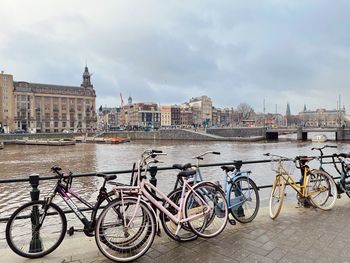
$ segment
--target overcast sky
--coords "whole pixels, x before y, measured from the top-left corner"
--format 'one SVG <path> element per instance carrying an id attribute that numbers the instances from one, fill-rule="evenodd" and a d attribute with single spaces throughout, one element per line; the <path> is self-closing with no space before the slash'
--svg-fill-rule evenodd
<path id="1" fill-rule="evenodd" d="M 278 112 L 285 113 L 288 101 L 293 114 L 302 110 L 304 104 L 311 110 L 322 107 L 336 109 L 339 95 L 349 114 L 350 76 L 350 21 L 349 17 L 350 1 L 292 0 L 192 1 L 144 1 L 140 0 L 114 1 L 43 0 L 39 1 L 0 0 L 0 69 L 14 75 L 15 80 L 43 83 L 71 85 L 81 85 L 84 66 L 87 61 L 97 95 L 97 105 L 120 106 L 120 92 L 126 102 L 129 95 L 136 101 L 157 102 L 163 104 L 180 104 L 195 96 L 208 95 L 216 107 L 235 107 L 242 102 L 250 104 L 258 112 L 262 112 L 265 97 L 267 112 L 275 112 L 276 104 Z"/>

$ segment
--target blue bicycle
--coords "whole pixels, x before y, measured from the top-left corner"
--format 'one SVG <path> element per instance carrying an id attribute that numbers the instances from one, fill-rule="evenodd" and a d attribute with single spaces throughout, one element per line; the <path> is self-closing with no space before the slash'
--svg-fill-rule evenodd
<path id="1" fill-rule="evenodd" d="M 225 173 L 224 184 L 223 188 L 227 204 L 230 212 L 234 219 L 241 223 L 247 223 L 252 221 L 256 216 L 258 212 L 260 203 L 258 188 L 255 183 L 250 177 L 251 171 L 241 171 L 242 161 L 235 161 L 233 166 L 221 166 L 221 168 Z M 196 165 L 192 165 L 188 163 L 184 165 L 175 164 L 173 167 L 183 171 L 191 172 L 193 175 L 193 183 L 204 181 L 199 166 L 199 161 L 204 160 L 204 156 L 208 154 L 215 154 L 219 156 L 220 152 L 208 151 L 191 158 L 197 160 Z M 178 178 L 173 189 L 177 189 L 181 183 Z M 230 220 L 231 225 L 235 223 L 234 220 Z M 217 183 L 222 187 L 219 182 Z"/>

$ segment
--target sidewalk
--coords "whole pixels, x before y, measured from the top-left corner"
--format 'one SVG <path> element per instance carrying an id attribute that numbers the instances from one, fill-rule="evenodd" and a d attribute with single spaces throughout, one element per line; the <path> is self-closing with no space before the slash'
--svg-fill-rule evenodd
<path id="1" fill-rule="evenodd" d="M 311 208 L 296 208 L 290 203 L 284 206 L 279 217 L 274 221 L 268 217 L 268 208 L 261 208 L 257 217 L 253 222 L 243 225 L 238 223 L 234 226 L 228 225 L 221 235 L 212 239 L 200 239 L 187 243 L 178 243 L 170 239 L 162 231 L 162 237 L 157 237 L 148 253 L 136 262 L 164 262 L 169 263 L 194 262 L 267 262 L 350 262 L 350 200 L 344 194 L 341 199 L 337 200 L 335 207 L 330 211 L 322 211 Z M 67 236 L 58 249 L 42 259 L 32 260 L 22 258 L 16 255 L 8 248 L 0 250 L 1 262 L 28 262 L 32 263 L 45 262 L 92 262 L 101 263 L 109 262 L 97 249 L 94 238 L 87 238 L 82 234 L 78 233 L 71 237 Z"/>

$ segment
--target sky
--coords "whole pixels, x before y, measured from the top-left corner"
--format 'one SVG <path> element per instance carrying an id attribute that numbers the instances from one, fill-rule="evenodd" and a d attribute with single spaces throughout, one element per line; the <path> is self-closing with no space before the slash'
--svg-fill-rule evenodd
<path id="1" fill-rule="evenodd" d="M 155 102 L 163 105 L 183 103 L 191 98 L 206 95 L 212 98 L 214 106 L 235 108 L 241 103 L 248 103 L 258 112 L 263 112 L 263 100 L 267 112 L 277 112 L 285 114 L 288 101 L 293 114 L 297 114 L 305 105 L 310 111 L 319 108 L 336 109 L 341 94 L 341 104 L 350 112 L 350 75 L 350 21 L 349 17 L 350 1 L 340 0 L 284 0 L 244 0 L 240 1 L 228 0 L 175 1 L 131 0 L 126 1 L 112 0 L 91 1 L 51 0 L 0 0 L 0 69 L 12 75 L 18 81 L 79 86 L 82 81 L 82 75 L 86 62 L 92 74 L 91 79 L 97 94 L 96 105 L 120 106 L 120 93 L 126 102 L 130 95 L 134 102 Z"/>

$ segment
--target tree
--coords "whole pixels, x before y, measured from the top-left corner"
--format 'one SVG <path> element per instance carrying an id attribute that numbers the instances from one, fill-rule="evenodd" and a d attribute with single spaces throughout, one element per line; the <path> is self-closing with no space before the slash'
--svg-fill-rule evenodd
<path id="1" fill-rule="evenodd" d="M 245 103 L 240 103 L 237 107 L 237 109 L 239 116 L 240 121 L 245 120 L 251 119 L 254 115 L 255 114 L 254 110 L 249 104 Z"/>

